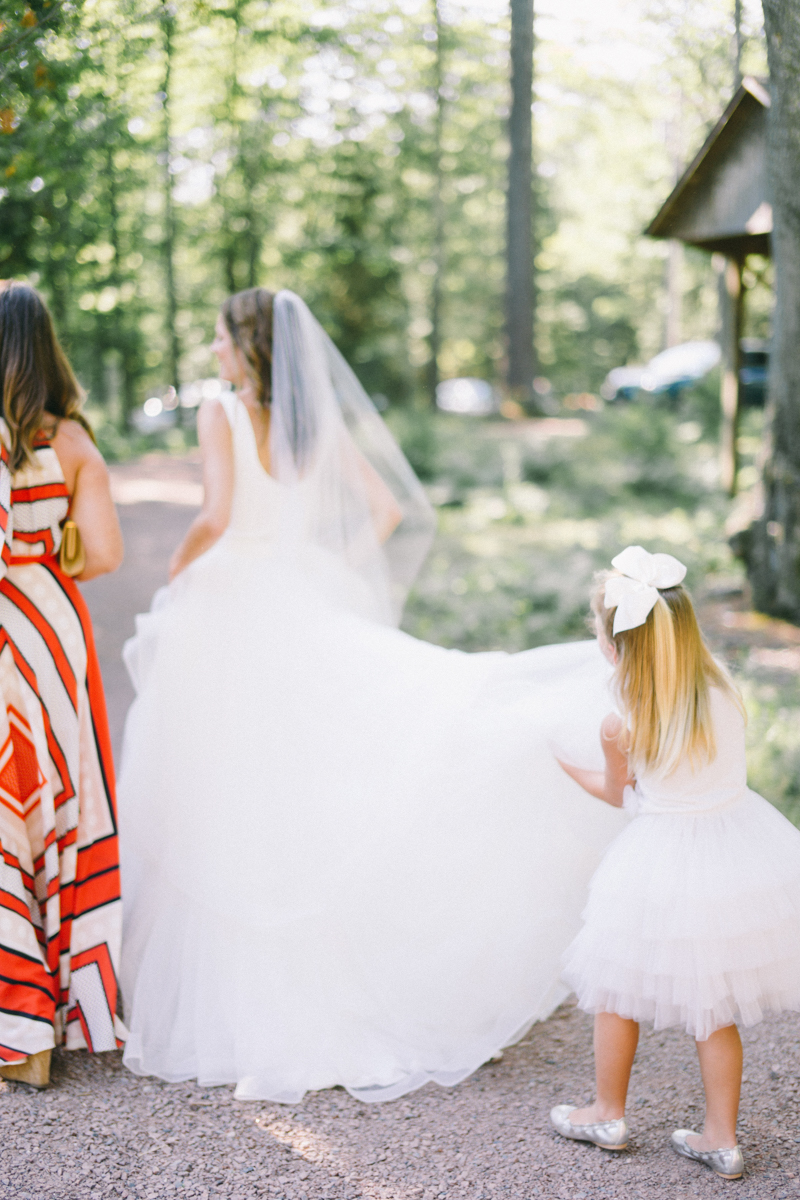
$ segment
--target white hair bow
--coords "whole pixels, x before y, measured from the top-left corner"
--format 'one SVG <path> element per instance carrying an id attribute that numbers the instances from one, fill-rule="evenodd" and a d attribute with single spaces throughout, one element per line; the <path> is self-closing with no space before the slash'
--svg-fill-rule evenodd
<path id="1" fill-rule="evenodd" d="M 612 564 L 621 574 L 608 579 L 605 586 L 604 601 L 606 608 L 616 608 L 613 625 L 613 635 L 643 625 L 657 601 L 660 589 L 672 587 L 682 582 L 688 569 L 673 556 L 663 553 L 651 554 L 640 546 L 629 546 L 612 560 Z"/>

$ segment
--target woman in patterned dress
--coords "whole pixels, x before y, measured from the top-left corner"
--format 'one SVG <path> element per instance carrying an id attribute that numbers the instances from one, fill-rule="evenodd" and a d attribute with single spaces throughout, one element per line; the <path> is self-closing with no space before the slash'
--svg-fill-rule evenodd
<path id="1" fill-rule="evenodd" d="M 76 584 L 58 564 L 63 525 L 68 515 L 78 525 L 85 552 L 84 581 L 117 568 L 122 560 L 122 539 L 110 493 L 107 470 L 79 408 L 82 393 L 55 336 L 48 311 L 34 289 L 12 281 L 0 283 L 0 385 L 3 394 L 0 433 L 0 903 L 0 1075 L 42 1087 L 48 1083 L 52 1048 L 62 1042 L 69 1048 L 105 1050 L 118 1048 L 125 1033 L 116 1014 L 121 918 L 113 767 L 103 692 L 88 610 Z"/>

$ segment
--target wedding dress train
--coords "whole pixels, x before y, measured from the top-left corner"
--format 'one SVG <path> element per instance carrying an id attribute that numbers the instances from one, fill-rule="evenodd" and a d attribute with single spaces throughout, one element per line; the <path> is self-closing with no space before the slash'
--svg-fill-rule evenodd
<path id="1" fill-rule="evenodd" d="M 119 788 L 125 918 L 122 982 L 129 1035 L 124 1062 L 136 1072 L 205 1084 L 236 1083 L 236 1096 L 294 1102 L 308 1089 L 342 1085 L 361 1100 L 389 1100 L 430 1081 L 455 1084 L 555 1007 L 568 991 L 559 981 L 559 958 L 579 927 L 587 883 L 604 850 L 627 818 L 585 795 L 558 767 L 551 746 L 555 737 L 573 761 L 586 761 L 586 746 L 599 748 L 598 725 L 610 706 L 609 669 L 592 641 L 522 652 L 466 655 L 416 640 L 367 614 L 362 581 L 332 554 L 289 537 L 293 492 L 263 471 L 245 406 L 230 394 L 224 401 L 233 432 L 236 482 L 232 522 L 220 541 L 159 594 L 125 651 L 138 694 L 127 723 Z"/>

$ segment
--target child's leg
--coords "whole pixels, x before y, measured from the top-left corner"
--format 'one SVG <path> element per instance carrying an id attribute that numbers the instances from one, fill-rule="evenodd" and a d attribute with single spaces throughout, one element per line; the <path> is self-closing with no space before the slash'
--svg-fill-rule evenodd
<path id="1" fill-rule="evenodd" d="M 638 1022 L 610 1013 L 596 1014 L 594 1028 L 594 1044 L 596 1075 L 596 1100 L 591 1106 L 571 1112 L 570 1119 L 574 1124 L 586 1124 L 616 1119 L 624 1116 L 629 1079 L 638 1042 L 639 1030 Z"/>
<path id="2" fill-rule="evenodd" d="M 692 1149 L 711 1150 L 735 1147 L 736 1143 L 736 1132 L 743 1062 L 742 1047 L 738 1030 L 735 1024 L 715 1031 L 707 1040 L 696 1042 L 706 1101 L 706 1115 L 702 1134 L 687 1140 Z"/>

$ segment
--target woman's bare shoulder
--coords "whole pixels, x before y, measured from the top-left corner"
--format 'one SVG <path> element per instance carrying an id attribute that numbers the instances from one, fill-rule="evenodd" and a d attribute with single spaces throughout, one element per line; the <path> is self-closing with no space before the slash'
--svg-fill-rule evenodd
<path id="1" fill-rule="evenodd" d="M 51 445 L 59 461 L 69 493 L 73 495 L 80 479 L 82 488 L 92 482 L 99 483 L 103 488 L 107 488 L 109 478 L 107 465 L 89 433 L 79 422 L 72 419 L 64 418 L 59 421 L 57 428 L 51 439 Z"/>
<path id="2" fill-rule="evenodd" d="M 68 418 L 59 420 L 57 428 L 52 438 L 52 444 L 59 458 L 63 460 L 64 456 L 68 456 L 70 460 L 78 464 L 89 462 L 105 463 L 101 454 L 86 428 L 78 421 Z"/>
<path id="3" fill-rule="evenodd" d="M 198 422 L 206 421 L 211 422 L 223 421 L 229 425 L 226 408 L 224 403 L 220 397 L 210 397 L 202 400 L 197 410 Z"/>
<path id="4" fill-rule="evenodd" d="M 219 398 L 206 398 L 199 407 L 197 414 L 197 427 L 199 440 L 204 444 L 213 443 L 228 447 L 232 445 L 232 436 L 230 423 L 225 406 Z"/>

